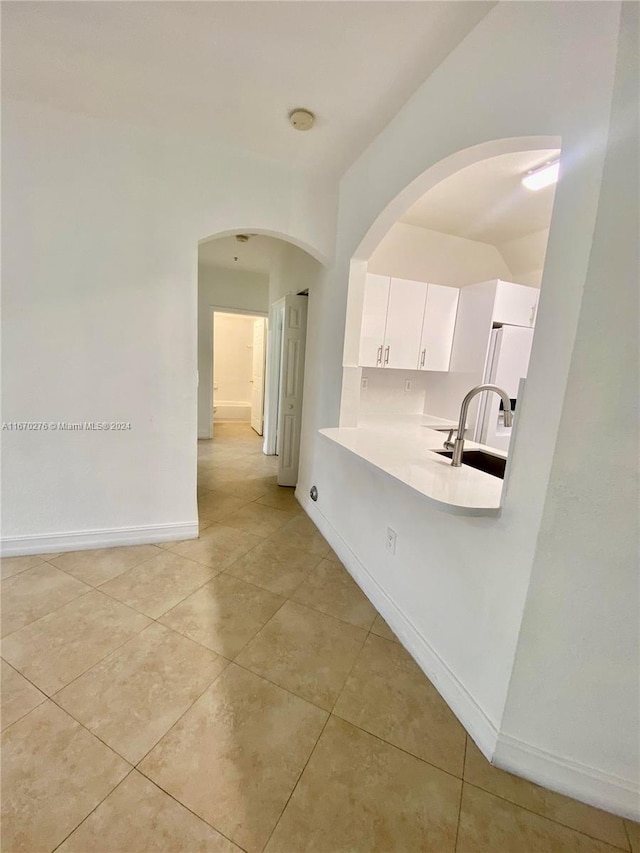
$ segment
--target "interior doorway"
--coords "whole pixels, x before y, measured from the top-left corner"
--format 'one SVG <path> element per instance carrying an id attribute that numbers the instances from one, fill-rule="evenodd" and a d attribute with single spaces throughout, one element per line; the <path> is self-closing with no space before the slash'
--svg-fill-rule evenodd
<path id="1" fill-rule="evenodd" d="M 292 487 L 297 485 L 302 416 L 308 295 L 323 275 L 322 263 L 306 250 L 285 239 L 251 231 L 222 234 L 200 241 L 198 248 L 198 440 L 213 441 L 211 445 L 199 444 L 199 453 L 206 458 L 205 467 L 231 460 L 230 448 L 216 447 L 215 438 L 230 440 L 232 434 L 253 447 L 242 464 L 273 470 L 274 484 Z M 245 371 L 240 375 L 230 370 L 239 358 Z M 207 474 L 209 482 L 214 482 L 214 474 Z"/>
<path id="2" fill-rule="evenodd" d="M 295 487 L 297 483 L 301 430 L 308 296 L 305 292 L 295 295 L 290 293 L 273 304 L 270 308 L 268 362 L 264 452 L 268 455 L 278 455 L 278 485 Z"/>
<path id="3" fill-rule="evenodd" d="M 213 409 L 211 414 L 214 437 L 216 425 L 225 423 L 250 425 L 259 436 L 263 435 L 266 349 L 266 317 L 239 311 L 213 309 L 212 315 L 213 354 L 212 367 L 213 386 L 212 391 Z"/>

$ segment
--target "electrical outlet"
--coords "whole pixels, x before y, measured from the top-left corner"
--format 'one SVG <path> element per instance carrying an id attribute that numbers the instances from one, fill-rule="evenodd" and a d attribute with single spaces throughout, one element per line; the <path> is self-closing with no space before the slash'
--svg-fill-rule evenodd
<path id="1" fill-rule="evenodd" d="M 404 391 L 407 392 L 411 390 L 412 388 L 412 380 L 405 380 L 404 383 Z"/>
<path id="2" fill-rule="evenodd" d="M 388 526 L 386 536 L 386 550 L 390 552 L 394 556 L 396 552 L 397 532 Z"/>
<path id="3" fill-rule="evenodd" d="M 367 390 L 368 386 L 368 378 L 366 377 L 362 377 L 361 382 L 361 389 L 363 390 Z"/>

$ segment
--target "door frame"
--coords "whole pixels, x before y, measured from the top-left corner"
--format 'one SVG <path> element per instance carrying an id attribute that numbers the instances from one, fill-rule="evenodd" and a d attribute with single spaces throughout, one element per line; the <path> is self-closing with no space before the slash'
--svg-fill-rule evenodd
<path id="1" fill-rule="evenodd" d="M 269 316 L 268 312 L 245 309 L 230 308 L 225 306 L 209 305 L 208 319 L 209 337 L 208 358 L 211 365 L 211 385 L 207 393 L 208 405 L 209 438 L 214 438 L 214 426 L 213 407 L 214 401 L 213 386 L 214 364 L 214 313 L 235 314 L 267 319 L 267 332 L 269 325 Z M 266 420 L 266 410 L 268 405 L 268 401 L 265 394 L 265 422 Z"/>
<path id="2" fill-rule="evenodd" d="M 285 299 L 283 297 L 270 305 L 267 326 L 267 343 L 266 354 L 267 358 L 266 371 L 264 427 L 263 434 L 264 441 L 263 452 L 267 455 L 273 456 L 277 454 L 277 430 L 279 399 L 283 327 Z"/>
<path id="3" fill-rule="evenodd" d="M 253 398 L 256 388 L 254 380 L 252 377 L 251 402 L 251 418 L 250 422 L 252 427 L 261 438 L 264 434 L 264 429 L 266 398 L 266 375 L 268 318 L 256 317 L 253 321 L 253 334 L 252 371 L 253 376 L 255 379 L 255 371 L 254 371 L 256 347 L 255 348 L 257 324 L 261 324 L 262 341 L 261 348 L 261 373 L 260 406 L 259 410 L 260 420 L 260 428 L 259 432 L 254 425 L 253 413 L 253 407 L 254 403 Z"/>

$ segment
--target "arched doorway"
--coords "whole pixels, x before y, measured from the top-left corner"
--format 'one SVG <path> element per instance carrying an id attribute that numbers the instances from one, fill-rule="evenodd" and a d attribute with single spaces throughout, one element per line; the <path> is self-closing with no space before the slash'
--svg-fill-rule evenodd
<path id="1" fill-rule="evenodd" d="M 465 286 L 492 280 L 520 283 L 521 290 L 533 290 L 532 301 L 537 302 L 554 197 L 554 186 L 544 195 L 535 196 L 522 187 L 522 176 L 548 159 L 558 159 L 561 141 L 558 137 L 540 136 L 493 140 L 455 153 L 424 171 L 385 206 L 369 228 L 351 257 L 345 339 L 343 383 L 341 403 L 341 426 L 356 426 L 364 389 L 369 388 L 369 398 L 373 399 L 372 386 L 382 371 L 363 372 L 362 339 L 365 284 L 369 273 L 390 277 L 399 287 L 403 279 L 408 286 L 429 281 L 431 290 L 450 288 L 468 295 Z M 437 403 L 433 415 L 454 420 L 465 392 L 483 381 L 485 370 L 484 352 L 467 357 L 465 365 L 448 366 L 425 366 L 423 340 L 418 351 L 424 356 L 418 371 L 441 373 L 404 375 L 405 389 L 426 386 Z M 521 267 L 514 266 L 522 280 L 512 270 L 495 243 L 500 242 L 492 234 L 503 233 L 508 240 L 531 227 L 543 228 L 529 254 L 535 255 L 538 269 L 527 281 Z M 449 352 L 454 352 L 454 327 L 460 339 L 459 317 L 446 299 L 443 310 L 450 321 Z M 528 362 L 534 329 L 521 342 L 523 364 Z M 418 342 L 428 320 L 411 318 L 407 325 L 416 326 Z M 454 205 L 443 188 L 459 195 Z M 509 395 L 516 398 L 518 382 L 514 379 L 515 390 Z M 389 373 L 385 378 L 385 395 L 389 386 Z M 526 377 L 526 365 L 517 372 Z M 489 337 L 478 348 L 490 345 Z M 488 322 L 488 336 L 492 325 L 490 316 Z M 424 300 L 422 290 L 415 297 Z M 456 231 L 456 216 L 460 226 Z"/>
<path id="2" fill-rule="evenodd" d="M 221 232 L 199 242 L 198 275 L 198 439 L 207 441 L 233 430 L 222 422 L 236 423 L 236 432 L 243 432 L 240 423 L 253 423 L 252 443 L 249 437 L 249 424 L 245 424 L 247 446 L 255 444 L 254 466 L 276 471 L 278 485 L 296 486 L 304 372 L 304 353 L 308 292 L 322 267 L 317 254 L 288 236 L 259 229 L 247 229 Z M 225 381 L 225 388 L 233 387 L 232 399 L 225 399 L 222 409 L 214 402 L 218 384 L 223 365 L 231 370 L 233 381 Z M 239 352 L 256 348 L 255 327 L 259 325 L 263 317 L 262 328 L 266 333 L 263 357 Z M 222 337 L 214 335 L 214 318 L 225 322 L 227 349 L 220 349 Z M 237 329 L 247 326 L 254 324 L 254 338 L 243 342 L 234 339 Z M 255 410 L 258 396 L 264 403 L 264 441 L 256 441 L 263 431 Z M 236 358 L 243 362 L 245 374 L 241 375 L 239 364 L 228 364 L 234 350 Z M 277 459 L 259 461 L 258 451 Z"/>

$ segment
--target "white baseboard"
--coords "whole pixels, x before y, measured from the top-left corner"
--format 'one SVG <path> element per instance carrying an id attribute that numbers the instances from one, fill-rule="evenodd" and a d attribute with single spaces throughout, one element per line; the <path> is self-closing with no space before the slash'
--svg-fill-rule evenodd
<path id="1" fill-rule="evenodd" d="M 640 788 L 639 784 L 579 763 L 539 748 L 504 733 L 499 733 L 493 763 L 499 768 L 515 774 L 550 789 L 598 808 L 636 821 L 640 821 Z"/>
<path id="2" fill-rule="evenodd" d="M 52 553 L 140 544 L 153 544 L 161 542 L 197 538 L 199 531 L 198 521 L 170 524 L 78 531 L 20 537 L 6 537 L 0 540 L 0 553 L 3 557 Z"/>
<path id="3" fill-rule="evenodd" d="M 309 497 L 296 490 L 296 498 L 333 549 L 346 568 L 433 684 L 482 752 L 490 761 L 495 748 L 498 732 L 496 726 L 421 633 L 387 594 Z"/>
<path id="4" fill-rule="evenodd" d="M 397 606 L 360 561 L 335 529 L 306 494 L 296 489 L 297 499 L 350 573 L 436 688 L 487 759 L 500 768 L 550 789 L 598 808 L 638 821 L 640 817 L 640 790 L 638 784 L 571 761 L 520 741 L 500 731 L 425 638 Z"/>

